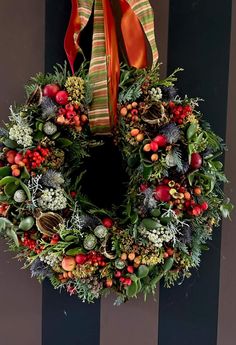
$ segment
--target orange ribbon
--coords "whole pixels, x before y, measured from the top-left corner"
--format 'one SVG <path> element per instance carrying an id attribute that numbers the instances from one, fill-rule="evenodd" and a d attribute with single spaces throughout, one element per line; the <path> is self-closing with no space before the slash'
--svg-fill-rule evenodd
<path id="1" fill-rule="evenodd" d="M 133 11 L 128 3 L 124 0 L 120 0 L 120 5 L 122 13 L 121 26 L 122 33 L 129 63 L 129 65 L 138 68 L 145 68 L 147 65 L 147 51 L 144 33 L 138 18 Z"/>

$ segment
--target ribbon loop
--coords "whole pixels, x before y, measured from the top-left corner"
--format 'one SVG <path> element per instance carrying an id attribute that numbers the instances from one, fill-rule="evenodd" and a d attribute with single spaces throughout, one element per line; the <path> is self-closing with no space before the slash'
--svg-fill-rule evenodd
<path id="1" fill-rule="evenodd" d="M 74 63 L 79 50 L 79 39 L 80 33 L 87 24 L 93 10 L 94 12 L 94 21 L 92 47 L 92 54 L 89 71 L 89 75 L 93 90 L 93 100 L 89 112 L 90 125 L 91 131 L 95 134 L 109 134 L 112 128 L 116 125 L 117 119 L 116 111 L 120 69 L 117 38 L 115 23 L 111 7 L 110 0 L 71 0 L 72 6 L 71 15 L 66 34 L 64 44 L 67 57 L 71 67 L 72 72 L 74 75 Z M 120 0 L 120 5 L 122 13 L 121 25 L 121 29 L 128 58 L 130 65 L 139 68 L 143 68 L 147 66 L 147 52 L 145 38 L 146 36 L 151 48 L 153 61 L 152 62 L 154 66 L 158 59 L 158 54 L 155 37 L 154 24 L 154 16 L 152 8 L 148 0 Z"/>

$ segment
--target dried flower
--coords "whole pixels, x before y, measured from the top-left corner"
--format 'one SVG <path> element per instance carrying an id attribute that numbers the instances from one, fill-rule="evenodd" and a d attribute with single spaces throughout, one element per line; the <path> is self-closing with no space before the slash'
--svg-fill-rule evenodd
<path id="1" fill-rule="evenodd" d="M 85 87 L 85 83 L 83 79 L 79 77 L 73 76 L 72 77 L 68 77 L 66 82 L 65 85 L 66 89 L 69 94 L 69 96 L 68 100 L 72 102 L 74 104 L 80 105 L 81 102 L 84 98 L 85 90 L 84 85 Z"/>
<path id="2" fill-rule="evenodd" d="M 15 124 L 10 129 L 9 134 L 9 138 L 16 141 L 18 145 L 20 145 L 26 148 L 32 146 L 33 142 L 32 134 L 33 132 L 32 128 L 31 128 L 27 125 L 21 126 L 23 125 Z"/>
<path id="3" fill-rule="evenodd" d="M 59 188 L 55 190 L 51 188 L 51 189 L 45 188 L 47 189 L 43 190 L 41 195 L 38 199 L 37 202 L 39 207 L 40 207 L 44 210 L 50 210 L 54 211 L 59 210 L 66 208 L 67 204 L 67 200 L 65 196 L 64 195 L 64 190 L 61 188 Z"/>

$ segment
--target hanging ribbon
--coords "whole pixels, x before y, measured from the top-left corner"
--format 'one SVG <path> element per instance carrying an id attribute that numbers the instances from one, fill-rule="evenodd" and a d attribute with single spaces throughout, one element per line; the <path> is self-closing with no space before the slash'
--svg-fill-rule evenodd
<path id="1" fill-rule="evenodd" d="M 94 12 L 94 21 L 92 47 L 92 53 L 89 71 L 89 76 L 91 84 L 93 88 L 93 100 L 90 108 L 89 115 L 91 131 L 95 134 L 109 134 L 117 121 L 117 115 L 116 111 L 120 69 L 119 64 L 118 46 L 115 23 L 110 3 L 110 0 L 72 0 L 72 5 L 71 16 L 65 38 L 64 44 L 67 57 L 71 67 L 72 73 L 74 73 L 74 63 L 79 50 L 79 36 L 81 31 L 86 26 L 93 10 Z M 158 55 L 155 38 L 154 27 L 154 17 L 152 8 L 148 0 L 119 0 L 122 14 L 121 23 L 121 28 L 128 59 L 130 65 L 139 68 L 147 67 L 147 52 L 145 38 L 146 37 L 150 45 L 152 52 L 153 65 L 157 63 Z"/>

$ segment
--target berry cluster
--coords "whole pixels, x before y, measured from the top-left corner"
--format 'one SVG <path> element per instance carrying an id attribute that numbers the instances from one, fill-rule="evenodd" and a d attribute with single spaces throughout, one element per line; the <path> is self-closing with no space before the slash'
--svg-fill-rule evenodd
<path id="1" fill-rule="evenodd" d="M 22 161 L 25 165 L 28 171 L 30 171 L 33 169 L 39 168 L 45 160 L 49 153 L 49 149 L 47 148 L 43 148 L 40 146 L 36 147 L 38 148 L 32 150 L 28 149 L 23 157 Z"/>
<path id="2" fill-rule="evenodd" d="M 163 135 L 157 135 L 153 140 L 148 143 L 146 143 L 143 147 L 143 151 L 151 153 L 150 159 L 154 162 L 158 160 L 159 158 L 158 154 L 157 153 L 158 149 L 162 147 L 165 147 L 167 143 L 167 138 Z"/>
<path id="3" fill-rule="evenodd" d="M 172 101 L 169 102 L 169 107 L 171 111 L 172 115 L 173 113 L 173 118 L 174 122 L 175 122 L 181 125 L 186 117 L 192 113 L 192 109 L 190 105 L 180 106 L 182 105 L 177 105 Z"/>
<path id="4" fill-rule="evenodd" d="M 200 216 L 202 212 L 206 211 L 208 208 L 208 204 L 206 201 L 199 203 L 196 201 L 199 196 L 200 198 L 202 191 L 200 187 L 193 188 L 193 196 L 187 189 L 187 187 L 166 178 L 163 180 L 163 184 L 158 185 L 155 189 L 155 198 L 159 201 L 164 202 L 168 202 L 172 207 L 176 214 L 178 215 L 184 211 L 186 211 L 189 215 L 194 216 Z"/>
<path id="5" fill-rule="evenodd" d="M 91 265 L 95 266 L 104 267 L 107 265 L 105 261 L 105 257 L 99 253 L 95 251 L 92 251 L 87 254 L 80 254 L 76 255 L 75 260 L 78 265 L 88 264 Z"/>
<path id="6" fill-rule="evenodd" d="M 61 125 L 65 125 L 72 126 L 74 127 L 76 131 L 80 132 L 82 130 L 82 126 L 86 124 L 88 121 L 88 117 L 84 114 L 82 114 L 78 105 L 72 105 L 71 103 L 67 103 L 64 107 L 61 107 L 58 111 L 57 117 L 56 120 L 57 124 Z"/>
<path id="7" fill-rule="evenodd" d="M 26 247 L 37 254 L 40 254 L 43 250 L 44 249 L 43 247 L 38 245 L 37 240 L 36 240 L 33 238 L 37 231 L 32 231 L 28 232 L 24 232 L 23 238 L 21 242 L 20 240 L 20 244 L 25 247 Z"/>
<path id="8" fill-rule="evenodd" d="M 128 104 L 120 109 L 120 115 L 128 120 L 134 122 L 138 122 L 139 120 L 139 116 L 138 118 L 139 113 L 137 107 L 138 107 L 138 103 L 137 102 L 133 102 L 130 104 Z"/>

